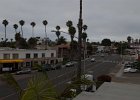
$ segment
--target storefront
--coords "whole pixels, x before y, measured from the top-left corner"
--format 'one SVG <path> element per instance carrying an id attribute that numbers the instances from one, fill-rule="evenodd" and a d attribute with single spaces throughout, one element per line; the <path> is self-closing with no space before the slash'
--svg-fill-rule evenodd
<path id="1" fill-rule="evenodd" d="M 16 59 L 12 60 L 0 60 L 0 72 L 13 72 L 19 70 L 22 66 L 24 64 L 21 64 L 25 61 L 23 60 Z"/>

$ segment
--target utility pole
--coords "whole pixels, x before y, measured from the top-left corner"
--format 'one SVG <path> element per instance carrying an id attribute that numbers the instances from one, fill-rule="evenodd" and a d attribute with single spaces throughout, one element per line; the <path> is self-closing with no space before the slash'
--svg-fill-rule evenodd
<path id="1" fill-rule="evenodd" d="M 80 0 L 80 9 L 79 16 L 78 29 L 78 61 L 77 74 L 77 79 L 80 80 L 81 80 L 81 44 L 82 40 L 81 42 L 82 28 L 83 24 L 82 15 L 82 0 Z M 80 93 L 81 92 L 81 88 L 80 87 L 77 89 L 77 93 Z"/>

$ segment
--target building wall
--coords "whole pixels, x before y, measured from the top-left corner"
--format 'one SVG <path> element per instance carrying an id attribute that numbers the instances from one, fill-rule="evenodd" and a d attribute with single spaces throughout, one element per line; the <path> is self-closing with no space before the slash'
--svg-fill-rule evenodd
<path id="1" fill-rule="evenodd" d="M 25 59 L 26 58 L 26 54 L 30 54 L 30 57 L 33 58 L 34 58 L 34 54 L 37 53 L 38 54 L 38 58 L 42 58 L 42 53 L 45 53 L 45 57 L 49 58 L 49 56 L 50 58 L 52 53 L 53 53 L 53 57 L 56 57 L 56 51 L 54 50 L 26 50 L 22 49 L 24 50 L 0 50 L 0 59 L 4 59 L 3 56 L 5 54 L 10 54 L 10 59 L 14 59 L 12 58 L 13 56 L 13 54 L 19 54 L 19 59 Z"/>

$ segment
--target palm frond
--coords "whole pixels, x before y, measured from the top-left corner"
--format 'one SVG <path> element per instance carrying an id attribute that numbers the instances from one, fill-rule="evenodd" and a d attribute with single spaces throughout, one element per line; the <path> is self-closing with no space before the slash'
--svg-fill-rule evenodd
<path id="1" fill-rule="evenodd" d="M 56 97 L 57 99 L 57 94 L 54 89 L 53 87 L 46 76 L 48 74 L 41 73 L 39 73 L 32 78 L 31 79 L 28 84 L 27 90 L 25 92 L 22 97 L 22 100 L 57 100 Z"/>

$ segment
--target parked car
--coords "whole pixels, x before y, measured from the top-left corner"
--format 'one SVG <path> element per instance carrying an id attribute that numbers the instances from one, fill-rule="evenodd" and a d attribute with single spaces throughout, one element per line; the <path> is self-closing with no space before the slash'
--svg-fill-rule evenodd
<path id="1" fill-rule="evenodd" d="M 103 57 L 106 55 L 102 54 L 99 56 Z"/>
<path id="2" fill-rule="evenodd" d="M 31 73 L 31 68 L 25 68 L 21 70 L 16 72 L 16 75 L 23 74 L 27 74 Z"/>
<path id="3" fill-rule="evenodd" d="M 128 72 L 133 73 L 138 71 L 138 69 L 132 68 L 125 68 L 123 72 L 126 73 Z"/>
<path id="4" fill-rule="evenodd" d="M 66 67 L 72 67 L 73 66 L 78 62 L 74 61 L 69 61 L 71 62 L 67 62 L 66 65 L 65 63 Z"/>
<path id="5" fill-rule="evenodd" d="M 90 62 L 91 60 L 91 62 L 95 62 L 95 58 L 91 58 Z"/>
<path id="6" fill-rule="evenodd" d="M 41 70 L 43 69 L 44 70 L 48 71 L 51 70 L 52 70 L 52 65 L 50 64 L 46 64 L 42 66 L 42 68 L 42 69 L 41 69 L 38 69 L 38 71 L 43 71 Z"/>
<path id="7" fill-rule="evenodd" d="M 58 63 L 52 66 L 53 71 L 54 70 L 57 69 L 61 69 L 62 67 L 62 63 Z"/>

